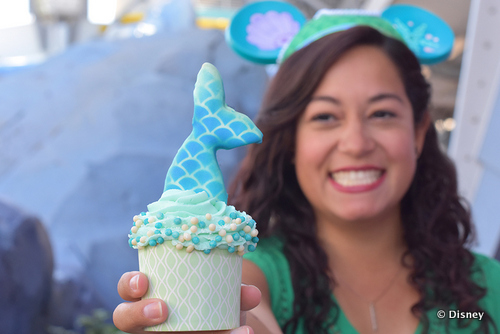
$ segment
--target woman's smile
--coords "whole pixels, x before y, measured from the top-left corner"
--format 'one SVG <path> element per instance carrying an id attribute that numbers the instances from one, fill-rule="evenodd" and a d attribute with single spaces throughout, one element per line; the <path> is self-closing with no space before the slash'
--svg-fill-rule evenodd
<path id="1" fill-rule="evenodd" d="M 336 171 L 329 173 L 329 178 L 334 188 L 342 192 L 355 193 L 369 191 L 374 189 L 381 185 L 385 177 L 385 171 L 380 168 L 369 166 L 363 166 L 359 167 L 348 167 L 336 170 Z"/>

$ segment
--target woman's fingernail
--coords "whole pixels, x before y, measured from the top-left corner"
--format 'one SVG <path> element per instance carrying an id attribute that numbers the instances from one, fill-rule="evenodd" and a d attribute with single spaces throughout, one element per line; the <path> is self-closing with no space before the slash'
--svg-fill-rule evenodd
<path id="1" fill-rule="evenodd" d="M 231 331 L 231 334 L 250 334 L 250 332 L 249 328 L 245 326 L 246 327 L 240 327 Z"/>
<path id="2" fill-rule="evenodd" d="M 133 276 L 130 281 L 129 283 L 130 287 L 133 291 L 137 291 L 139 287 L 138 286 L 139 278 L 139 274 L 138 274 L 134 276 Z"/>
<path id="3" fill-rule="evenodd" d="M 145 306 L 143 311 L 145 316 L 146 317 L 150 319 L 157 319 L 162 317 L 162 306 L 160 302 L 155 302 L 157 303 L 152 303 Z"/>

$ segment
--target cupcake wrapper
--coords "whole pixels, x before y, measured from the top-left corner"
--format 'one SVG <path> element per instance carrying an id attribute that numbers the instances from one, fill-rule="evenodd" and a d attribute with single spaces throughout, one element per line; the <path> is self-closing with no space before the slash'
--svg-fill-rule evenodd
<path id="1" fill-rule="evenodd" d="M 169 314 L 166 322 L 159 325 L 145 328 L 149 331 L 182 331 L 205 330 L 223 330 L 237 328 L 240 324 L 240 305 L 242 257 L 236 254 L 231 254 L 225 250 L 213 249 L 209 255 L 199 251 L 188 253 L 184 249 L 178 250 L 168 242 L 164 244 L 139 250 L 139 269 L 149 277 L 149 288 L 143 299 L 152 298 L 160 298 L 166 302 Z"/>

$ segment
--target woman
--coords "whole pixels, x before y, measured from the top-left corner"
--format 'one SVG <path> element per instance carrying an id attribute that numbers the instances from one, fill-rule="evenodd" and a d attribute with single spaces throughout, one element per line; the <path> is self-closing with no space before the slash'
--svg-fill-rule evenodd
<path id="1" fill-rule="evenodd" d="M 257 251 L 246 256 L 243 268 L 243 282 L 257 287 L 262 294 L 261 303 L 247 314 L 247 323 L 258 333 L 412 333 L 429 332 L 471 333 L 496 332 L 500 323 L 500 291 L 493 283 L 500 278 L 500 264 L 465 249 L 473 237 L 470 216 L 457 194 L 456 176 L 453 164 L 441 151 L 428 113 L 429 89 L 414 55 L 404 44 L 371 28 L 361 26 L 328 35 L 293 53 L 281 66 L 270 86 L 256 124 L 264 134 L 264 143 L 250 148 L 233 185 L 233 205 L 252 214 L 259 225 L 261 239 Z M 142 310 L 151 300 L 119 305 L 115 313 L 114 322 L 121 330 L 140 332 L 141 327 L 166 320 L 166 306 L 160 302 L 160 317 L 147 320 Z M 126 300 L 135 300 L 145 293 L 147 279 L 136 273 L 126 273 L 119 282 L 119 292 Z M 247 310 L 258 304 L 259 292 L 246 285 L 242 290 L 242 309 Z M 481 316 L 481 320 L 456 318 L 457 314 Z M 243 333 L 251 333 L 245 325 L 237 329 Z M 130 284 L 138 288 L 131 291 Z"/>

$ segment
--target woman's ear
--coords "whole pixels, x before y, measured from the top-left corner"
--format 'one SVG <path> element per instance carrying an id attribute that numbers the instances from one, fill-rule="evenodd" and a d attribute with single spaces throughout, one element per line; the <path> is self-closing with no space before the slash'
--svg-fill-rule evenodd
<path id="1" fill-rule="evenodd" d="M 427 131 L 431 123 L 431 118 L 429 112 L 426 110 L 423 115 L 422 118 L 421 122 L 416 126 L 415 131 L 415 141 L 416 151 L 417 157 L 419 157 L 422 151 Z"/>

